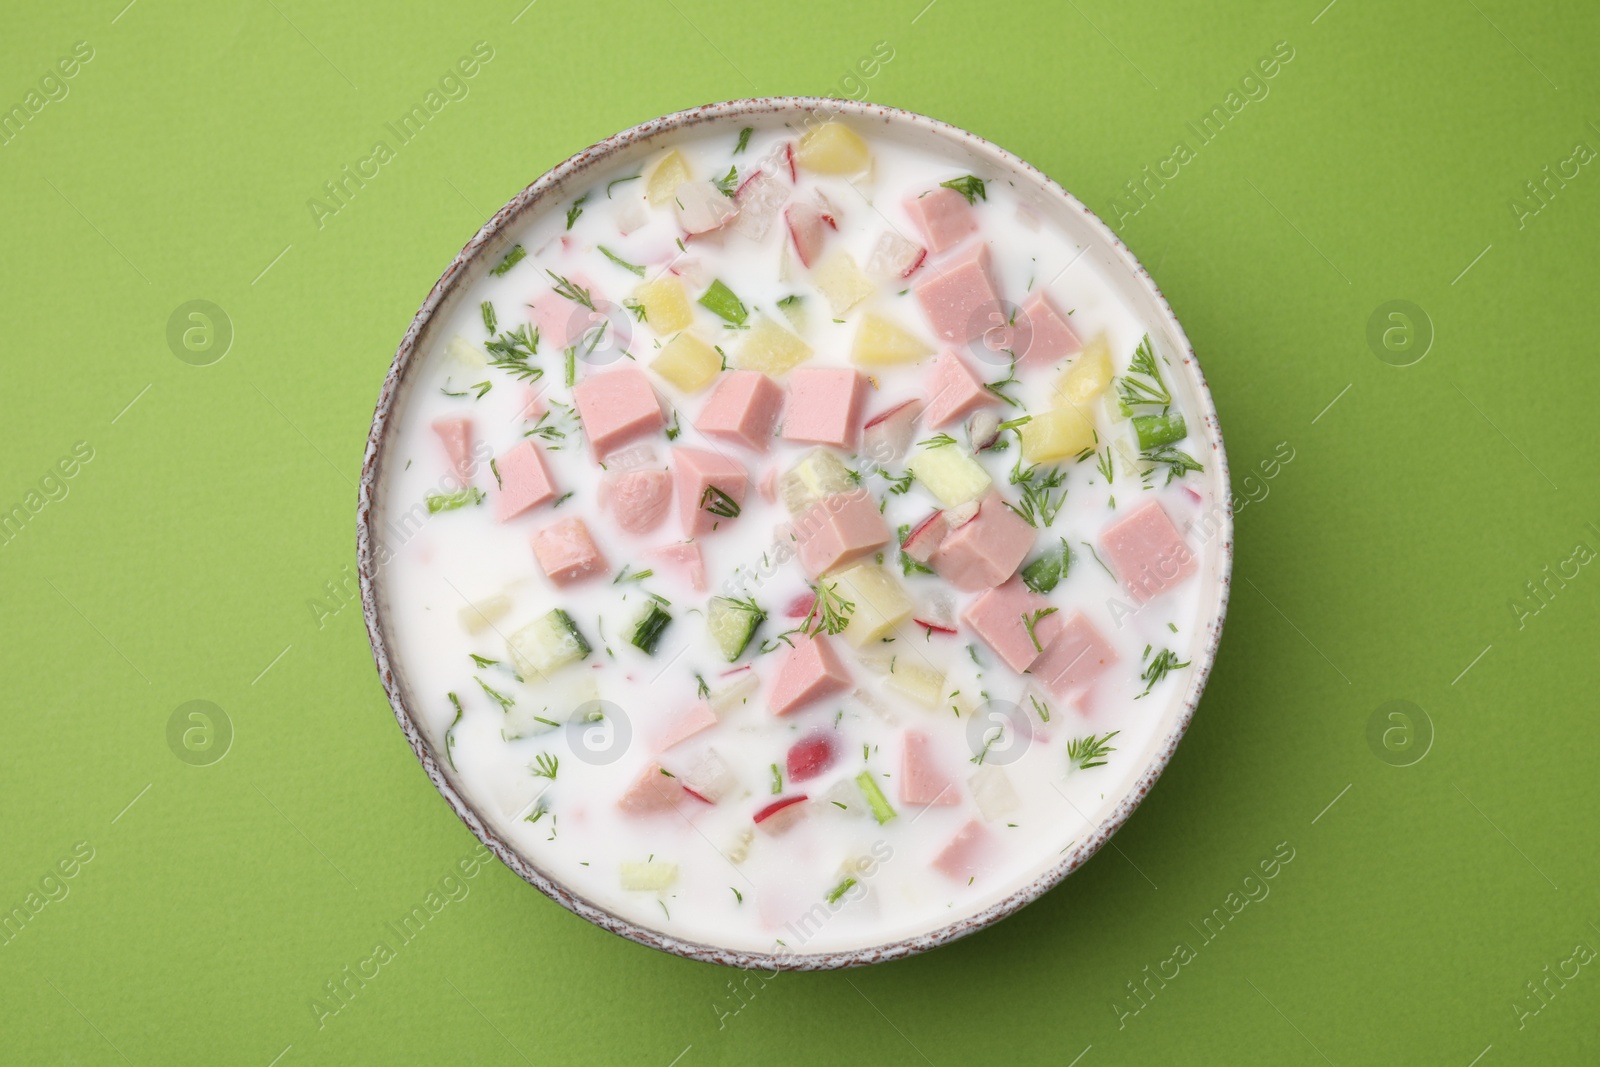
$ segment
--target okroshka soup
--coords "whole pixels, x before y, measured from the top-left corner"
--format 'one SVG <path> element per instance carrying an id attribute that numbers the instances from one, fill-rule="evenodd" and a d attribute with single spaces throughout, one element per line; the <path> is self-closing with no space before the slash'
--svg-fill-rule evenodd
<path id="1" fill-rule="evenodd" d="M 851 106 L 836 114 L 728 105 L 709 122 L 672 122 L 579 165 L 486 239 L 425 320 L 368 462 L 373 501 L 363 558 L 381 664 L 426 757 L 481 830 L 567 905 L 641 940 L 714 959 L 849 962 L 926 947 L 1019 906 L 1092 852 L 1150 785 L 1187 721 L 1220 632 L 1229 546 L 1226 473 L 1209 399 L 1175 322 L 1127 257 L 1061 192 L 977 138 Z"/>

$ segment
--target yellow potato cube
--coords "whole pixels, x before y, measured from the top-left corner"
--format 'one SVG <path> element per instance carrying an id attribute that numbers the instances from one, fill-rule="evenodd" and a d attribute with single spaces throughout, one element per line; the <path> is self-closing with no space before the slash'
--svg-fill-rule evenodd
<path id="1" fill-rule="evenodd" d="M 1110 347 L 1102 334 L 1092 340 L 1060 378 L 1055 389 L 1057 403 L 1062 406 L 1075 406 L 1084 409 L 1107 388 L 1113 376 Z"/>
<path id="2" fill-rule="evenodd" d="M 813 127 L 800 137 L 796 154 L 799 167 L 819 174 L 842 175 L 854 175 L 866 169 L 872 159 L 866 141 L 840 121 L 835 120 Z"/>
<path id="3" fill-rule="evenodd" d="M 984 467 L 957 443 L 922 449 L 908 462 L 917 482 L 925 486 L 947 507 L 955 507 L 978 499 L 987 492 L 992 480 Z"/>
<path id="4" fill-rule="evenodd" d="M 851 358 L 855 363 L 871 366 L 902 364 L 919 360 L 931 354 L 934 348 L 902 327 L 878 315 L 870 313 L 864 316 L 858 328 L 852 345 Z"/>
<path id="5" fill-rule="evenodd" d="M 1092 415 L 1071 405 L 1064 406 L 1033 415 L 1029 422 L 1019 428 L 1024 459 L 1030 463 L 1055 462 L 1074 457 L 1087 449 L 1093 449 L 1097 443 Z"/>
<path id="6" fill-rule="evenodd" d="M 635 289 L 634 298 L 645 308 L 645 321 L 657 335 L 664 336 L 686 329 L 692 321 L 692 308 L 684 287 L 677 277 L 670 274 L 664 274 L 657 279 L 641 284 Z"/>
<path id="7" fill-rule="evenodd" d="M 859 269 L 851 256 L 847 252 L 840 251 L 832 254 L 813 270 L 813 281 L 828 303 L 835 319 L 842 316 L 852 308 L 877 292 L 878 286 Z"/>
<path id="8" fill-rule="evenodd" d="M 697 393 L 711 383 L 722 370 L 722 359 L 713 346 L 689 333 L 681 333 L 665 346 L 650 363 L 650 368 L 684 393 Z"/>
<path id="9" fill-rule="evenodd" d="M 759 316 L 732 357 L 732 364 L 739 369 L 757 370 L 775 377 L 783 374 L 811 357 L 812 349 L 805 342 L 766 316 Z"/>
<path id="10" fill-rule="evenodd" d="M 656 162 L 647 179 L 646 196 L 651 206 L 660 206 L 673 200 L 680 185 L 692 180 L 692 175 L 682 154 L 676 149 L 671 149 Z"/>
<path id="11" fill-rule="evenodd" d="M 887 680 L 888 687 L 931 710 L 942 707 L 945 688 L 945 673 L 908 661 L 912 656 L 900 654 L 896 659 Z"/>
<path id="12" fill-rule="evenodd" d="M 842 634 L 857 649 L 880 639 L 911 614 L 913 603 L 899 582 L 881 567 L 869 564 L 858 564 L 832 577 L 824 577 L 822 581 L 837 584 L 837 594 L 856 605 Z"/>

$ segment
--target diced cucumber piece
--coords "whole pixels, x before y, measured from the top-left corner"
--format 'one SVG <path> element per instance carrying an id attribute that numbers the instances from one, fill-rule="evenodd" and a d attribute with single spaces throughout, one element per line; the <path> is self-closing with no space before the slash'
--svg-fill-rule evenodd
<path id="1" fill-rule="evenodd" d="M 470 368 L 478 368 L 486 366 L 488 362 L 488 358 L 482 347 L 471 342 L 458 335 L 453 337 L 447 342 L 446 354 L 452 359 Z"/>
<path id="2" fill-rule="evenodd" d="M 1159 415 L 1147 415 L 1135 416 L 1132 420 L 1137 435 L 1140 448 L 1146 450 L 1174 443 L 1187 435 L 1185 420 L 1181 414 L 1170 413 Z"/>
<path id="3" fill-rule="evenodd" d="M 746 649 L 760 625 L 768 616 L 750 597 L 742 600 L 719 596 L 711 598 L 707 613 L 708 628 L 713 640 L 728 662 L 735 662 Z"/>
<path id="4" fill-rule="evenodd" d="M 1066 542 L 1063 538 L 1059 543 L 1059 547 L 1049 549 L 1042 555 L 1024 566 L 1021 573 L 1024 584 L 1035 593 L 1044 594 L 1051 592 L 1068 573 L 1071 561 L 1071 553 Z"/>
<path id="5" fill-rule="evenodd" d="M 701 305 L 728 322 L 737 325 L 743 325 L 748 317 L 747 309 L 740 300 L 719 278 L 713 281 L 709 289 L 698 300 Z"/>
<path id="6" fill-rule="evenodd" d="M 897 813 L 890 804 L 870 771 L 863 771 L 856 777 L 856 782 L 867 802 L 876 821 L 881 825 L 896 817 Z"/>
<path id="7" fill-rule="evenodd" d="M 622 887 L 626 890 L 651 891 L 664 891 L 677 880 L 678 868 L 676 864 L 651 861 L 640 863 L 620 863 L 620 872 Z"/>
<path id="8" fill-rule="evenodd" d="M 645 614 L 637 623 L 629 642 L 647 654 L 654 655 L 663 633 L 673 618 L 661 605 L 659 601 L 651 599 Z"/>
<path id="9" fill-rule="evenodd" d="M 799 516 L 820 500 L 833 495 L 849 492 L 857 486 L 857 479 L 849 468 L 832 453 L 822 447 L 809 453 L 778 479 L 778 492 L 790 513 Z"/>
<path id="10" fill-rule="evenodd" d="M 529 681 L 542 677 L 559 668 L 586 658 L 593 650 L 570 616 L 562 609 L 556 608 L 519 630 L 506 640 L 508 653 L 523 679 Z"/>

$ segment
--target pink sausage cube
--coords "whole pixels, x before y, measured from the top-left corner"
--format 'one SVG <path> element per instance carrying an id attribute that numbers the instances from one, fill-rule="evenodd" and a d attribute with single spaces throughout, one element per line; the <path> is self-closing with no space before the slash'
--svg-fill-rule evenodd
<path id="1" fill-rule="evenodd" d="M 618 447 L 662 428 L 665 422 L 660 403 L 644 372 L 636 367 L 626 367 L 585 378 L 573 388 L 574 402 L 596 459 L 602 460 Z"/>
<path id="2" fill-rule="evenodd" d="M 1180 533 L 1158 501 L 1149 500 L 1101 531 L 1100 543 L 1107 561 L 1120 578 L 1131 595 L 1142 602 L 1178 585 L 1195 572 L 1198 562 Z"/>
<path id="3" fill-rule="evenodd" d="M 500 486 L 495 505 L 497 521 L 505 522 L 555 498 L 556 489 L 543 453 L 534 441 L 524 440 L 506 453 L 496 458 L 494 465 Z"/>
<path id="4" fill-rule="evenodd" d="M 706 570 L 702 551 L 698 542 L 684 541 L 652 550 L 649 554 L 652 559 L 658 560 L 672 567 L 689 580 L 693 589 L 702 592 L 707 589 Z"/>
<path id="5" fill-rule="evenodd" d="M 977 819 L 966 824 L 933 861 L 932 865 L 948 877 L 964 884 L 986 873 L 992 865 L 995 851 L 993 836 Z"/>
<path id="6" fill-rule="evenodd" d="M 674 480 L 684 533 L 690 538 L 712 532 L 722 524 L 733 521 L 742 508 L 749 486 L 748 472 L 740 463 L 726 456 L 696 448 L 678 447 L 673 449 L 675 469 Z"/>
<path id="7" fill-rule="evenodd" d="M 1078 352 L 1082 347 L 1082 343 L 1070 326 L 1067 318 L 1043 290 L 1035 293 L 1021 304 L 1017 324 L 1012 331 L 1012 350 L 1016 353 L 1019 366 L 1039 366 Z"/>
<path id="8" fill-rule="evenodd" d="M 1031 667 L 1031 671 L 1058 697 L 1072 690 L 1082 689 L 1090 685 L 1107 669 L 1118 661 L 1118 657 L 1110 644 L 1080 612 L 1073 612 Z"/>
<path id="9" fill-rule="evenodd" d="M 898 785 L 900 801 L 905 804 L 918 805 L 953 805 L 960 801 L 960 794 L 951 777 L 940 768 L 930 749 L 932 744 L 930 737 L 919 731 L 909 730 L 904 734 L 900 775 Z"/>
<path id="10" fill-rule="evenodd" d="M 664 751 L 716 725 L 719 720 L 707 702 L 701 699 L 683 711 L 672 716 L 658 734 L 657 743 L 657 751 Z"/>
<path id="11" fill-rule="evenodd" d="M 935 362 L 927 382 L 928 400 L 925 412 L 926 421 L 931 428 L 938 429 L 962 419 L 981 407 L 999 402 L 998 397 L 986 387 L 982 378 L 955 351 L 946 351 Z"/>
<path id="12" fill-rule="evenodd" d="M 652 762 L 641 772 L 618 802 L 618 808 L 631 815 L 646 815 L 673 810 L 688 796 L 675 779 L 664 773 L 659 763 Z"/>
<path id="13" fill-rule="evenodd" d="M 854 450 L 858 438 L 860 417 L 866 389 L 865 377 L 860 372 L 846 368 L 820 368 L 800 367 L 791 372 L 788 383 L 788 400 L 784 414 L 781 435 L 786 440 L 831 446 L 848 450 Z"/>
<path id="14" fill-rule="evenodd" d="M 559 586 L 564 586 L 604 572 L 607 568 L 606 561 L 590 535 L 587 527 L 581 518 L 572 517 L 543 528 L 533 535 L 532 544 L 537 561 L 550 579 Z"/>
<path id="15" fill-rule="evenodd" d="M 1005 327 L 1008 322 L 992 274 L 992 263 L 987 245 L 981 243 L 943 263 L 933 264 L 914 288 L 914 292 L 936 334 L 945 341 L 962 344 L 984 335 L 986 331 Z"/>
<path id="16" fill-rule="evenodd" d="M 905 208 L 924 238 L 931 253 L 937 254 L 953 246 L 978 229 L 977 213 L 963 194 L 951 188 L 937 187 L 930 191 L 905 200 Z"/>
<path id="17" fill-rule="evenodd" d="M 533 323 L 538 327 L 541 344 L 547 348 L 564 348 L 574 344 L 583 338 L 586 332 L 607 320 L 603 314 L 551 290 L 529 302 Z M 571 275 L 572 284 L 589 292 L 591 302 L 598 307 L 606 306 L 604 294 L 586 278 L 580 275 Z"/>
<path id="18" fill-rule="evenodd" d="M 1029 590 L 1019 579 L 1012 579 L 980 595 L 963 611 L 962 618 L 1012 670 L 1020 673 L 1026 671 L 1062 628 L 1062 621 L 1059 612 L 1038 618 L 1036 613 L 1051 606 L 1046 598 Z M 1037 618 L 1032 629 L 1038 648 L 1028 633 L 1024 617 Z"/>
<path id="19" fill-rule="evenodd" d="M 777 716 L 787 715 L 847 689 L 851 684 L 850 674 L 831 645 L 829 638 L 820 634 L 812 637 L 799 636 L 784 660 L 772 685 L 768 703 Z"/>
<path id="20" fill-rule="evenodd" d="M 438 418 L 430 426 L 440 438 L 455 473 L 464 485 L 471 484 L 474 468 L 472 452 L 474 426 L 471 418 L 458 417 L 454 418 Z"/>
<path id="21" fill-rule="evenodd" d="M 634 470 L 607 477 L 605 484 L 607 500 L 613 512 L 617 526 L 628 533 L 643 534 L 654 530 L 665 518 L 671 503 L 672 477 L 666 470 Z"/>
<path id="22" fill-rule="evenodd" d="M 763 452 L 767 450 L 783 397 L 782 389 L 763 372 L 747 370 L 735 370 L 723 374 L 701 411 L 695 425 L 700 432 L 718 439 L 730 441 Z"/>
<path id="23" fill-rule="evenodd" d="M 857 490 L 848 493 L 832 495 L 814 504 L 795 524 L 798 557 L 811 578 L 837 569 L 875 551 L 889 541 L 890 531 L 870 492 Z"/>
<path id="24" fill-rule="evenodd" d="M 991 490 L 980 503 L 978 513 L 972 520 L 950 532 L 939 545 L 932 557 L 932 565 L 939 575 L 959 590 L 976 591 L 1000 585 L 1014 574 L 1034 545 L 1036 530 L 1006 505 L 999 491 Z"/>

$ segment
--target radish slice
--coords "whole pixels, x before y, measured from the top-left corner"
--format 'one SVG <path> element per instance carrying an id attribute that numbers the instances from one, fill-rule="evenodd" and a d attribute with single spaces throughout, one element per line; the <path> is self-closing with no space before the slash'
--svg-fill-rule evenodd
<path id="1" fill-rule="evenodd" d="M 797 742 L 790 748 L 786 758 L 787 773 L 791 782 L 806 781 L 817 777 L 830 767 L 837 758 L 837 745 L 828 733 L 818 733 Z"/>
<path id="2" fill-rule="evenodd" d="M 804 794 L 782 798 L 769 804 L 756 813 L 754 817 L 754 823 L 758 825 L 762 824 L 781 812 L 803 802 L 809 798 Z"/>

